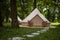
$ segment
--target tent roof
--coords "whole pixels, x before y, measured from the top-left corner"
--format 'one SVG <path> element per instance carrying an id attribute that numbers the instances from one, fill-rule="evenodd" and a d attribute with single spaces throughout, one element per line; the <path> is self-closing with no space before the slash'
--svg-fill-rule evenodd
<path id="1" fill-rule="evenodd" d="M 22 22 L 21 18 L 19 16 L 17 17 L 19 22 Z"/>
<path id="2" fill-rule="evenodd" d="M 24 20 L 21 22 L 28 22 L 29 21 L 37 15 L 39 15 L 39 17 L 40 17 L 44 20 L 42 21 L 47 21 L 49 24 L 49 22 L 40 12 L 36 7 Z"/>

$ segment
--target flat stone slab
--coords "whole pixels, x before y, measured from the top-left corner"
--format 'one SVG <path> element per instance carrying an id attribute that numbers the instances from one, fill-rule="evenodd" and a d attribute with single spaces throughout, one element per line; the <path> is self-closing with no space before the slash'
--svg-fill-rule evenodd
<path id="1" fill-rule="evenodd" d="M 42 32 L 39 33 L 42 33 L 46 32 L 49 28 L 46 28 L 40 31 Z"/>
<path id="2" fill-rule="evenodd" d="M 39 33 L 42 31 L 37 31 Z"/>
<path id="3" fill-rule="evenodd" d="M 39 35 L 41 33 L 31 33 L 34 35 Z"/>
<path id="4" fill-rule="evenodd" d="M 12 40 L 12 38 L 8 38 L 8 40 Z"/>
<path id="5" fill-rule="evenodd" d="M 34 37 L 36 35 L 31 35 L 33 34 L 29 35 L 25 35 L 23 36 L 30 37 Z"/>
<path id="6" fill-rule="evenodd" d="M 47 32 L 46 31 L 50 28 L 47 27 L 43 29 L 34 33 L 23 35 L 25 38 L 25 36 L 28 37 L 34 37 L 40 34 L 41 33 Z"/>
<path id="7" fill-rule="evenodd" d="M 41 32 L 44 32 L 48 30 L 46 30 L 41 30 Z"/>
<path id="8" fill-rule="evenodd" d="M 13 37 L 12 40 L 22 40 L 26 38 L 18 37 Z"/>

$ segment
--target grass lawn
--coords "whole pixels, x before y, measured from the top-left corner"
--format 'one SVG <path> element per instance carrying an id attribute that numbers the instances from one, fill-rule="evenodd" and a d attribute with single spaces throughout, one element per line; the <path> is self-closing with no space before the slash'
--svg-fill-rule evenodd
<path id="1" fill-rule="evenodd" d="M 59 25 L 60 23 L 56 22 L 57 23 L 51 23 L 51 25 Z"/>
<path id="2" fill-rule="evenodd" d="M 31 38 L 26 38 L 26 40 L 60 40 L 60 28 L 53 28 L 55 29 L 51 28 L 47 31 L 48 32 L 42 33 L 39 35 L 35 37 Z"/>
<path id="3" fill-rule="evenodd" d="M 1 29 L 0 27 L 0 40 L 7 40 L 9 38 L 16 37 L 16 36 L 20 37 L 18 36 L 23 37 L 22 35 L 29 34 L 33 32 L 35 32 L 39 30 L 42 30 L 44 28 L 21 28 L 17 29 L 9 27 L 5 27 L 6 28 L 2 27 Z M 27 38 L 24 40 L 60 40 L 60 28 L 53 28 L 55 29 L 50 28 L 47 32 L 43 33 L 42 33 L 39 35 L 31 38 L 25 37 L 23 38 Z M 51 23 L 51 25 L 59 25 L 60 23 Z M 7 26 L 10 26 L 10 23 L 6 23 L 9 25 Z M 5 24 L 4 24 L 5 26 L 7 25 Z"/>
<path id="4" fill-rule="evenodd" d="M 51 22 L 51 26 L 59 27 L 60 23 L 56 22 Z"/>
<path id="5" fill-rule="evenodd" d="M 6 40 L 11 37 L 11 38 L 14 37 L 18 36 L 19 38 L 19 36 L 22 37 L 22 35 L 29 34 L 33 32 L 35 32 L 44 28 L 39 29 L 41 28 L 21 28 L 17 29 L 13 28 L 2 28 L 4 27 L 0 28 L 0 40 Z"/>
<path id="6" fill-rule="evenodd" d="M 43 28 L 21 28 L 17 29 L 13 28 L 0 28 L 0 40 L 7 40 L 10 36 L 11 38 L 14 37 L 18 36 L 19 38 L 19 36 L 22 37 L 22 35 L 27 34 L 31 34 L 29 33 L 35 32 L 42 29 Z M 53 28 L 55 29 L 50 28 L 47 32 L 43 33 L 42 33 L 39 35 L 31 38 L 25 37 L 26 39 L 24 40 L 60 40 L 60 29 L 58 28 Z"/>

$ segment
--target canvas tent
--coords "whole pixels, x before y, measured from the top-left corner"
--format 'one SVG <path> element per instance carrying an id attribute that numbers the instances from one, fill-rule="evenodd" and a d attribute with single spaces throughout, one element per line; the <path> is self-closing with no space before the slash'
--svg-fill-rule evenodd
<path id="1" fill-rule="evenodd" d="M 22 22 L 21 18 L 19 16 L 17 17 L 19 22 Z"/>
<path id="2" fill-rule="evenodd" d="M 43 16 L 37 8 L 35 8 L 26 18 L 22 21 L 22 25 L 25 26 L 37 26 L 35 27 L 39 26 L 38 27 L 42 26 L 46 26 L 44 27 L 49 26 L 50 26 L 50 22 Z"/>

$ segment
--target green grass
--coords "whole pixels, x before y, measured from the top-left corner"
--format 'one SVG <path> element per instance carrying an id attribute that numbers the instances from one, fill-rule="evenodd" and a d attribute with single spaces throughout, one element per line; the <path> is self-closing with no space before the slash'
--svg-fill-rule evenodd
<path id="1" fill-rule="evenodd" d="M 0 40 L 6 40 L 11 37 L 11 38 L 14 37 L 18 36 L 23 37 L 22 35 L 29 34 L 33 32 L 35 32 L 44 28 L 21 28 L 17 29 L 13 28 L 2 28 L 4 27 L 0 28 Z M 31 38 L 25 37 L 23 38 L 27 38 L 24 40 L 60 40 L 60 28 L 53 28 L 55 29 L 51 28 L 47 31 L 48 32 L 42 33 L 39 35 Z"/>
<path id="2" fill-rule="evenodd" d="M 32 38 L 27 38 L 27 36 L 25 40 L 60 40 L 60 28 L 54 28 L 56 29 L 50 28 L 47 32 L 43 33 L 42 33 L 39 35 Z"/>
<path id="3" fill-rule="evenodd" d="M 11 38 L 14 37 L 18 36 L 23 37 L 22 35 L 29 34 L 33 32 L 35 32 L 44 28 L 21 28 L 17 29 L 13 28 L 2 28 L 4 27 L 0 28 L 0 40 L 6 40 L 11 37 Z M 24 40 L 60 40 L 60 29 L 58 28 L 53 28 L 55 29 L 50 28 L 47 32 L 43 33 L 42 33 L 39 35 L 31 38 L 25 37 L 26 39 Z"/>
<path id="4" fill-rule="evenodd" d="M 59 27 L 60 25 L 60 23 L 58 22 L 51 22 L 51 26 Z"/>
<path id="5" fill-rule="evenodd" d="M 51 23 L 51 25 L 60 25 L 60 23 L 56 22 L 55 23 Z"/>
<path id="6" fill-rule="evenodd" d="M 33 32 L 35 32 L 42 29 L 43 28 L 39 29 L 41 28 L 21 28 L 17 29 L 13 28 L 2 28 L 4 27 L 0 28 L 0 40 L 6 40 L 11 37 L 11 38 L 14 37 L 18 36 L 22 37 L 22 35 L 29 34 Z"/>
<path id="7" fill-rule="evenodd" d="M 5 25 L 4 23 L 5 27 L 0 28 L 0 40 L 6 40 L 11 37 L 11 38 L 14 37 L 18 36 L 23 37 L 22 35 L 29 34 L 33 32 L 35 32 L 44 28 L 19 28 L 19 29 L 8 27 L 6 26 L 10 26 L 10 23 L 6 23 Z M 50 28 L 47 32 L 43 33 L 42 33 L 39 35 L 31 38 L 25 37 L 26 39 L 24 40 L 60 40 L 60 29 L 58 28 L 53 28 L 55 29 Z M 59 25 L 60 23 L 51 23 L 51 25 Z"/>
<path id="8" fill-rule="evenodd" d="M 7 26 L 11 27 L 11 22 L 3 22 L 3 24 L 5 27 L 9 27 Z"/>

